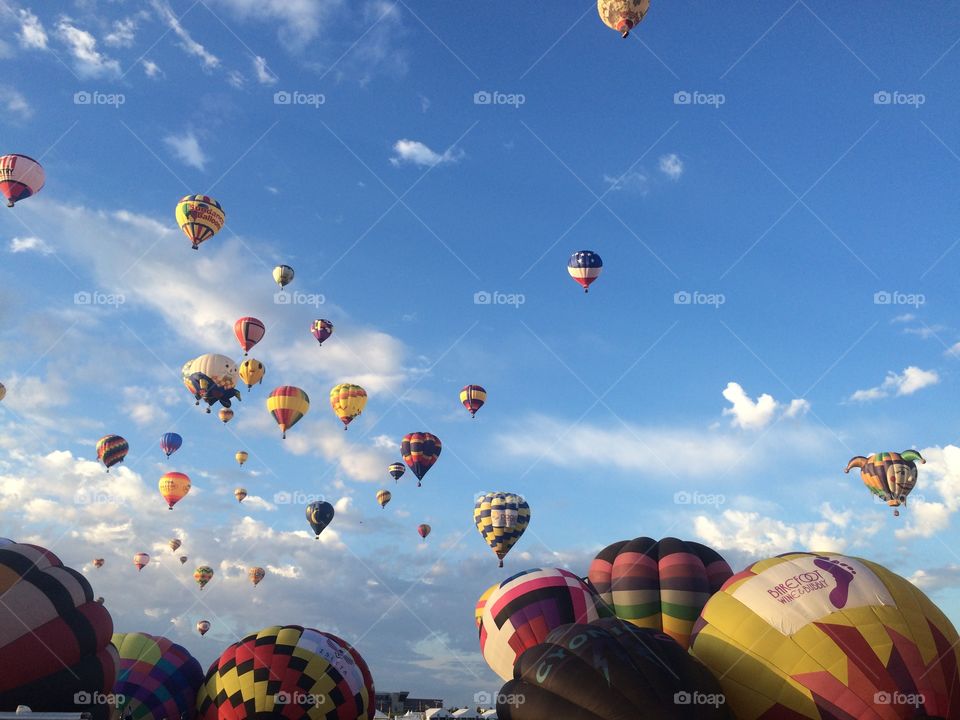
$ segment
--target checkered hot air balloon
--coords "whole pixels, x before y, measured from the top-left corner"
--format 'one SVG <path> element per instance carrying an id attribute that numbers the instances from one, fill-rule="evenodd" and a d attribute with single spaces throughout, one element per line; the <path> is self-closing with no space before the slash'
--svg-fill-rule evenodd
<path id="1" fill-rule="evenodd" d="M 512 493 L 498 492 L 489 492 L 479 497 L 475 503 L 474 514 L 474 522 L 478 531 L 500 560 L 499 567 L 503 567 L 503 559 L 523 534 L 529 524 L 531 515 L 529 505 L 523 497 Z"/>

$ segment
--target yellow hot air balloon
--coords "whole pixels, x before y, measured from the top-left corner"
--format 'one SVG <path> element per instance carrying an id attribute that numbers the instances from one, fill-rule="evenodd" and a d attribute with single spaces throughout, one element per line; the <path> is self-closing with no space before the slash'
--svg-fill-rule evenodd
<path id="1" fill-rule="evenodd" d="M 621 34 L 623 38 L 628 37 L 630 31 L 642 21 L 649 9 L 650 0 L 598 0 L 598 13 L 605 24 Z"/>
<path id="2" fill-rule="evenodd" d="M 262 362 L 252 358 L 243 361 L 239 368 L 239 375 L 242 381 L 246 384 L 249 391 L 254 384 L 261 383 L 265 373 L 265 367 Z"/>
<path id="3" fill-rule="evenodd" d="M 245 488 L 239 487 L 235 489 L 234 494 L 238 501 L 238 502 L 242 502 L 248 494 Z"/>
<path id="4" fill-rule="evenodd" d="M 177 222 L 192 244 L 193 249 L 197 250 L 201 243 L 213 237 L 223 226 L 225 222 L 225 214 L 219 202 L 210 197 L 203 195 L 187 195 L 178 202 L 175 213 Z"/>
<path id="5" fill-rule="evenodd" d="M 189 477 L 185 474 L 177 472 L 168 472 L 162 476 L 159 482 L 159 491 L 168 504 L 170 510 L 190 491 L 191 485 Z"/>
<path id="6" fill-rule="evenodd" d="M 260 567 L 252 567 L 248 569 L 248 576 L 250 580 L 255 587 L 265 576 L 265 572 L 264 568 Z"/>
<path id="7" fill-rule="evenodd" d="M 181 547 L 182 543 L 179 539 L 173 538 L 168 542 L 168 546 L 170 547 L 172 552 L 174 552 Z"/>
<path id="8" fill-rule="evenodd" d="M 294 272 L 293 268 L 287 265 L 277 265 L 273 271 L 273 279 L 282 289 L 292 281 L 294 277 Z"/>
<path id="9" fill-rule="evenodd" d="M 336 386 L 330 391 L 330 401 L 332 409 L 343 423 L 345 431 L 351 421 L 361 414 L 367 402 L 367 392 L 358 385 L 344 383 Z"/>
<path id="10" fill-rule="evenodd" d="M 225 424 L 231 420 L 234 416 L 234 410 L 227 408 L 222 408 L 218 414 L 220 420 Z"/>
<path id="11" fill-rule="evenodd" d="M 272 391 L 267 400 L 268 411 L 273 415 L 282 432 L 282 437 L 285 438 L 286 430 L 292 427 L 307 413 L 310 404 L 309 397 L 302 389 L 291 386 L 281 386 Z"/>
<path id="12" fill-rule="evenodd" d="M 235 459 L 241 467 L 247 461 L 249 454 L 245 451 L 239 451 L 235 455 Z"/>
<path id="13" fill-rule="evenodd" d="M 387 490 L 379 490 L 376 495 L 377 501 L 383 509 L 392 497 L 392 493 Z"/>

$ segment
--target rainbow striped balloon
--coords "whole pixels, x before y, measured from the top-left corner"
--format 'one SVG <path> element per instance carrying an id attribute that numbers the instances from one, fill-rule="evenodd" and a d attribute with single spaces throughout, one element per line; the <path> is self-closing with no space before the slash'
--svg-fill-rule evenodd
<path id="1" fill-rule="evenodd" d="M 273 390 L 268 397 L 266 402 L 268 411 L 272 414 L 280 428 L 284 439 L 287 430 L 294 426 L 308 411 L 310 403 L 309 397 L 306 392 L 295 386 L 281 386 Z"/>

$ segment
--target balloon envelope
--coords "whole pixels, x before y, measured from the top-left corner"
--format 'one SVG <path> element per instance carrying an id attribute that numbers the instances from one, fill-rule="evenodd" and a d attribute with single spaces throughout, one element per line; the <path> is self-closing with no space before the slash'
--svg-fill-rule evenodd
<path id="1" fill-rule="evenodd" d="M 408 433 L 401 441 L 401 453 L 405 462 L 418 478 L 418 488 L 421 484 L 420 481 L 427 472 L 436 462 L 442 450 L 442 444 L 439 438 L 431 433 L 423 432 Z"/>
<path id="2" fill-rule="evenodd" d="M 191 486 L 190 478 L 186 474 L 177 472 L 168 472 L 162 476 L 158 483 L 159 491 L 168 505 L 169 509 L 173 509 L 174 505 L 189 493 Z"/>
<path id="3" fill-rule="evenodd" d="M 489 492 L 479 497 L 475 503 L 474 514 L 474 522 L 478 531 L 500 560 L 500 567 L 503 567 L 503 559 L 523 534 L 530 522 L 531 514 L 529 505 L 524 498 L 513 493 Z"/>
<path id="4" fill-rule="evenodd" d="M 460 390 L 460 401 L 473 417 L 480 408 L 485 404 L 486 400 L 487 394 L 484 388 L 478 385 L 468 385 Z"/>
<path id="5" fill-rule="evenodd" d="M 176 219 L 183 232 L 191 241 L 193 249 L 197 249 L 199 245 L 214 236 L 223 226 L 225 222 L 225 214 L 219 202 L 210 197 L 198 194 L 185 196 L 178 202 L 175 212 Z"/>
<path id="6" fill-rule="evenodd" d="M 109 435 L 100 439 L 97 444 L 96 448 L 98 459 L 106 466 L 107 470 L 111 467 L 123 461 L 129 450 L 129 446 L 126 440 L 122 437 L 118 435 Z"/>
<path id="7" fill-rule="evenodd" d="M 335 514 L 334 507 L 329 503 L 325 501 L 315 501 L 306 506 L 306 518 L 318 539 L 323 530 L 330 524 Z"/>
<path id="8" fill-rule="evenodd" d="M 261 361 L 252 358 L 248 358 L 241 363 L 239 369 L 239 375 L 241 379 L 247 386 L 249 391 L 253 385 L 260 383 L 265 375 L 265 367 Z"/>
<path id="9" fill-rule="evenodd" d="M 247 461 L 249 454 L 245 451 L 239 451 L 235 454 L 235 458 L 239 465 L 243 465 Z"/>
<path id="10" fill-rule="evenodd" d="M 568 272 L 573 279 L 584 288 L 584 292 L 587 292 L 589 287 L 599 276 L 602 271 L 603 264 L 600 256 L 592 251 L 577 251 L 571 256 L 568 262 Z"/>
<path id="11" fill-rule="evenodd" d="M 306 392 L 299 388 L 292 386 L 281 386 L 272 391 L 267 400 L 267 408 L 281 429 L 283 439 L 287 430 L 294 426 L 308 411 L 310 403 L 309 397 Z"/>
<path id="12" fill-rule="evenodd" d="M 113 692 L 124 699 L 119 705 L 121 717 L 126 717 L 128 710 L 133 720 L 177 720 L 185 714 L 190 719 L 195 713 L 197 692 L 203 681 L 204 673 L 200 664 L 186 649 L 164 637 L 159 637 L 143 633 L 115 633 L 111 639 L 119 654 L 120 664 L 117 683 Z"/>
<path id="13" fill-rule="evenodd" d="M 274 268 L 273 273 L 274 281 L 282 288 L 284 287 L 292 281 L 294 277 L 294 272 L 293 268 L 287 265 L 279 265 Z"/>
<path id="14" fill-rule="evenodd" d="M 331 406 L 334 412 L 343 423 L 346 428 L 352 420 L 361 414 L 367 403 L 367 392 L 358 385 L 347 383 L 337 385 L 331 389 L 329 398 Z"/>
<path id="15" fill-rule="evenodd" d="M 262 339 L 265 334 L 265 326 L 263 322 L 256 318 L 247 316 L 239 319 L 235 322 L 234 329 L 235 335 L 245 355 L 251 349 Z"/>
<path id="16" fill-rule="evenodd" d="M 176 433 L 166 433 L 161 436 L 160 445 L 161 449 L 168 458 L 182 446 L 182 437 Z"/>
<path id="17" fill-rule="evenodd" d="M 45 185 L 45 173 L 41 165 L 35 160 L 25 155 L 17 154 L 9 154 L 0 157 L 0 191 L 7 200 L 8 207 L 14 207 L 15 203 L 36 194 Z"/>
<path id="18" fill-rule="evenodd" d="M 334 328 L 333 324 L 331 321 L 324 319 L 316 319 L 311 326 L 311 332 L 320 345 L 333 334 Z"/>
<path id="19" fill-rule="evenodd" d="M 626 39 L 630 31 L 642 21 L 649 9 L 650 0 L 598 0 L 598 12 L 604 24 L 620 33 Z"/>

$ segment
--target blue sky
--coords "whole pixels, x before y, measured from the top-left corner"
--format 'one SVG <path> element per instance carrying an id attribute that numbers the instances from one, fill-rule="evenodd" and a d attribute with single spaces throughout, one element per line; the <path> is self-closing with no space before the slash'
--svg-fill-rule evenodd
<path id="1" fill-rule="evenodd" d="M 954 424 L 960 330 L 955 319 L 960 132 L 956 124 L 960 15 L 948 2 L 875 4 L 870 12 L 824 2 L 658 5 L 626 42 L 602 25 L 588 0 L 543 11 L 538 4 L 401 2 L 89 1 L 50 6 L 2 4 L 0 127 L 3 150 L 40 158 L 48 175 L 43 192 L 0 215 L 0 379 L 9 391 L 0 408 L 0 534 L 46 545 L 87 573 L 121 630 L 165 633 L 187 646 L 206 667 L 229 641 L 272 623 L 301 623 L 355 639 L 382 690 L 403 689 L 462 705 L 499 684 L 480 657 L 471 615 L 476 598 L 489 584 L 525 567 L 560 565 L 583 573 L 599 548 L 626 537 L 674 535 L 714 545 L 736 566 L 786 550 L 840 550 L 886 564 L 928 590 L 955 621 L 960 617 L 960 557 L 956 553 L 960 456 Z M 268 366 L 264 384 L 247 393 L 227 427 L 198 410 L 178 380 L 182 363 L 206 351 L 241 357 L 231 327 L 244 314 L 265 320 L 267 337 L 250 353 Z M 850 456 L 911 447 L 928 458 L 909 508 L 897 520 L 843 469 Z M 523 493 L 532 507 L 532 524 L 501 570 L 472 525 L 473 497 L 490 489 Z M 224 204 L 228 226 L 195 253 L 172 219 L 177 198 L 207 192 Z M 386 473 L 404 434 L 419 429 L 440 435 L 444 453 L 418 490 L 409 472 L 396 487 Z M 312 409 L 283 442 L 263 403 L 271 388 L 297 384 L 311 395 Z M 320 544 L 310 539 L 301 504 L 280 505 L 276 493 L 326 496 L 339 512 Z M 370 394 L 366 412 L 343 433 L 326 397 L 338 382 L 359 382 Z M 586 296 L 565 272 L 567 257 L 580 248 L 600 253 L 605 271 Z M 92 462 L 97 438 L 121 433 L 132 445 L 126 464 L 107 475 Z M 167 469 L 189 473 L 195 488 L 170 514 L 155 484 Z M 276 304 L 270 270 L 281 262 L 296 268 L 293 290 L 317 304 Z M 466 383 L 485 385 L 490 399 L 472 422 L 457 398 Z M 319 349 L 307 330 L 317 316 L 333 320 L 336 334 Z M 164 431 L 181 432 L 185 446 L 167 462 L 157 444 Z M 201 595 L 188 576 L 201 561 L 218 573 Z M 523 304 L 476 304 L 478 291 L 519 296 Z M 164 545 L 178 535 L 191 562 L 181 569 Z M 83 292 L 123 298 L 120 304 L 76 304 Z M 130 558 L 142 549 L 158 559 L 137 576 Z M 244 577 L 248 564 L 269 568 L 255 591 Z M 385 511 L 373 499 L 380 486 L 395 492 Z M 191 628 L 201 617 L 214 623 L 203 640 Z M 232 460 L 241 447 L 252 454 L 242 471 Z M 434 526 L 426 544 L 415 533 L 420 521 Z M 241 507 L 231 497 L 238 484 L 251 493 Z M 497 103 L 477 104 L 476 93 L 499 93 Z"/>

